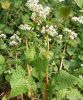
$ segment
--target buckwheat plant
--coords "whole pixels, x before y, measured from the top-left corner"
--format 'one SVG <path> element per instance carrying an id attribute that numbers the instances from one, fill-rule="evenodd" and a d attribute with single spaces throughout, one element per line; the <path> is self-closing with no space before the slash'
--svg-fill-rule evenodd
<path id="1" fill-rule="evenodd" d="M 82 13 L 83 8 L 83 4 L 82 0 L 0 0 L 0 99 L 3 100 L 37 100 L 83 100 L 83 94 L 82 96 L 83 88 L 83 11 Z"/>

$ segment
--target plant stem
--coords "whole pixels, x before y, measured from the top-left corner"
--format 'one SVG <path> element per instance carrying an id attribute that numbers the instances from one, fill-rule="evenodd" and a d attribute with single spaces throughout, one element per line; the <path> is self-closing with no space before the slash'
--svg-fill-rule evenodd
<path id="1" fill-rule="evenodd" d="M 32 87 L 30 87 L 30 99 L 33 100 L 34 100 Z M 31 76 L 31 69 L 29 65 L 27 63 L 28 75 Z M 28 41 L 26 37 L 26 50 L 28 50 Z"/>
<path id="2" fill-rule="evenodd" d="M 49 49 L 49 37 L 47 33 L 46 36 L 46 45 L 47 43 L 46 52 L 46 58 L 48 61 Z"/>
<path id="3" fill-rule="evenodd" d="M 23 93 L 21 96 L 21 100 L 24 100 Z"/>
<path id="4" fill-rule="evenodd" d="M 31 96 L 31 100 L 34 100 L 33 93 L 32 87 L 30 87 L 31 89 L 30 88 Z"/>
<path id="5" fill-rule="evenodd" d="M 61 59 L 60 67 L 59 70 L 61 70 L 63 66 L 63 60 L 65 51 L 65 47 L 64 47 Z"/>
<path id="6" fill-rule="evenodd" d="M 26 37 L 26 50 L 28 50 L 28 41 Z"/>
<path id="7" fill-rule="evenodd" d="M 46 84 L 45 87 L 46 85 L 45 94 L 45 100 L 48 100 L 48 70 L 46 70 L 46 76 L 45 74 L 46 80 Z"/>
<path id="8" fill-rule="evenodd" d="M 18 56 L 18 52 L 17 51 L 18 45 L 16 45 L 15 49 L 16 47 L 15 56 L 15 57 L 17 61 Z M 16 61 L 16 69 L 17 69 L 17 65 L 18 66 Z"/>
<path id="9" fill-rule="evenodd" d="M 45 86 L 45 100 L 48 100 L 48 82 L 49 84 L 48 79 L 48 65 L 46 68 L 45 79 L 45 83 L 46 81 Z M 47 43 L 46 51 L 46 58 L 48 61 L 49 51 L 49 37 L 47 33 L 46 36 L 46 45 Z"/>
<path id="10" fill-rule="evenodd" d="M 18 57 L 17 51 L 16 52 L 16 61 Z M 16 69 L 17 67 L 17 62 L 16 64 Z"/>

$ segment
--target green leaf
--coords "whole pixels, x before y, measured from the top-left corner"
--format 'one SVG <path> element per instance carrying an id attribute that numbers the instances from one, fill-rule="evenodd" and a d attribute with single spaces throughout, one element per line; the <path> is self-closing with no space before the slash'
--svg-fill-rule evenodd
<path id="1" fill-rule="evenodd" d="M 32 76 L 33 76 L 38 79 L 38 77 L 39 77 L 37 72 L 35 67 L 34 69 L 33 67 L 32 72 Z"/>
<path id="2" fill-rule="evenodd" d="M 62 89 L 64 90 L 61 90 L 56 93 L 58 100 L 64 100 L 65 97 L 67 93 L 67 89 Z"/>
<path id="3" fill-rule="evenodd" d="M 67 48 L 67 52 L 70 56 L 73 55 L 73 54 L 75 50 L 75 49 L 69 46 Z"/>
<path id="4" fill-rule="evenodd" d="M 0 29 L 4 29 L 5 25 L 5 24 L 0 23 Z"/>
<path id="5" fill-rule="evenodd" d="M 10 34 L 11 32 L 11 34 L 15 31 L 8 27 L 5 27 L 4 30 L 5 33 Z"/>
<path id="6" fill-rule="evenodd" d="M 74 84 L 75 83 L 76 85 L 77 79 L 77 78 L 71 74 L 70 74 L 67 72 L 63 70 L 61 71 L 55 75 L 54 79 L 52 84 L 54 84 L 54 88 L 57 90 L 62 90 L 68 88 Z"/>
<path id="7" fill-rule="evenodd" d="M 26 76 L 26 71 L 20 66 L 18 66 L 16 70 L 15 69 L 10 77 L 10 81 L 9 81 L 11 86 L 11 90 L 9 98 L 10 96 L 10 98 L 13 97 L 20 95 L 20 94 L 28 92 L 28 91 L 32 85 L 32 87 L 35 92 L 36 88 L 36 84 L 34 82 L 32 77 L 30 76 Z"/>
<path id="8" fill-rule="evenodd" d="M 1 54 L 0 57 L 0 76 L 5 70 L 5 59 Z"/>
<path id="9" fill-rule="evenodd" d="M 70 59 L 70 64 L 69 69 L 71 72 L 74 71 L 75 68 L 79 66 L 78 65 L 77 61 L 72 59 L 71 61 Z"/>
<path id="10" fill-rule="evenodd" d="M 74 0 L 81 9 L 83 6 L 83 0 Z"/>
<path id="11" fill-rule="evenodd" d="M 0 43 L 0 49 L 5 50 L 7 49 L 7 45 L 4 43 Z"/>
<path id="12" fill-rule="evenodd" d="M 64 6 L 60 8 L 60 16 L 64 18 L 70 17 L 69 16 L 71 12 L 71 7 L 69 6 Z"/>
<path id="13" fill-rule="evenodd" d="M 24 52 L 24 53 L 26 57 L 28 60 L 29 61 L 34 61 L 35 59 L 36 51 L 35 53 L 35 48 L 31 48 L 27 50 Z"/>
<path id="14" fill-rule="evenodd" d="M 82 61 L 83 61 L 83 54 L 82 54 L 77 57 Z"/>
<path id="15" fill-rule="evenodd" d="M 78 81 L 78 85 L 81 90 L 83 90 L 83 78 L 79 78 Z"/>
<path id="16" fill-rule="evenodd" d="M 28 22 L 29 25 L 33 25 L 33 24 L 30 20 L 29 14 L 24 14 L 22 17 L 22 22 L 27 24 Z"/>
<path id="17" fill-rule="evenodd" d="M 70 65 L 69 61 L 65 59 L 63 59 L 63 64 L 64 68 L 68 70 L 68 69 Z"/>
<path id="18" fill-rule="evenodd" d="M 36 71 L 38 75 L 38 79 L 41 80 L 42 80 L 46 70 L 46 68 L 48 65 L 48 64 L 47 60 L 43 57 L 41 58 L 39 57 L 35 59 L 36 60 L 32 62 L 32 65 L 35 66 L 35 73 Z"/>
<path id="19" fill-rule="evenodd" d="M 21 6 L 22 2 L 22 0 L 12 0 L 12 2 L 14 6 L 14 7 L 19 8 Z"/>
<path id="20" fill-rule="evenodd" d="M 27 87 L 25 87 L 24 81 L 25 83 L 25 78 L 24 77 L 26 73 L 25 72 L 21 66 L 18 66 L 16 70 L 14 70 L 10 78 L 11 91 L 10 96 L 11 97 L 17 96 L 18 95 L 22 93 L 25 93 L 27 89 Z"/>
<path id="21" fill-rule="evenodd" d="M 82 95 L 78 90 L 79 89 L 71 89 L 71 90 L 67 92 L 67 99 L 70 100 L 83 100 L 83 96 Z"/>
<path id="22" fill-rule="evenodd" d="M 40 57 L 44 57 L 46 52 L 45 48 L 40 48 L 40 52 L 39 55 Z M 53 52 L 51 51 L 49 51 L 48 58 L 50 60 L 51 60 L 53 56 Z"/>
<path id="23" fill-rule="evenodd" d="M 0 65 L 3 65 L 5 63 L 5 59 L 1 54 L 0 56 Z"/>
<path id="24" fill-rule="evenodd" d="M 6 66 L 4 65 L 0 65 L 0 76 L 5 70 Z"/>
<path id="25" fill-rule="evenodd" d="M 5 96 L 1 98 L 3 99 L 1 100 L 7 100 L 6 96 Z"/>
<path id="26" fill-rule="evenodd" d="M 21 63 L 20 59 L 14 59 L 9 63 L 14 64 L 19 64 L 17 65 L 21 64 Z"/>

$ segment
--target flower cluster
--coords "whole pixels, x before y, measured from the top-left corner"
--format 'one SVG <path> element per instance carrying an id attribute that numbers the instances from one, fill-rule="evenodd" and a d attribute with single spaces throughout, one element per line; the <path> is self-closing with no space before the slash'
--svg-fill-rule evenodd
<path id="1" fill-rule="evenodd" d="M 20 39 L 18 35 L 14 34 L 14 35 L 10 37 L 10 41 L 11 40 L 9 44 L 11 46 L 17 46 L 21 41 L 21 37 Z"/>
<path id="2" fill-rule="evenodd" d="M 83 16 L 78 16 L 80 17 L 72 17 L 72 20 L 75 21 L 79 22 L 79 23 L 83 24 Z"/>
<path id="3" fill-rule="evenodd" d="M 19 27 L 19 29 L 24 30 L 31 30 L 31 26 L 30 26 L 27 24 L 21 24 Z"/>
<path id="4" fill-rule="evenodd" d="M 50 36 L 55 37 L 53 36 L 58 35 L 57 29 L 55 24 L 55 26 L 51 25 L 50 26 L 46 25 L 46 27 L 42 27 L 41 33 L 45 33 L 43 34 L 48 33 Z"/>
<path id="5" fill-rule="evenodd" d="M 45 21 L 47 14 L 48 16 L 50 12 L 50 8 L 48 6 L 44 7 L 40 4 L 39 5 L 39 0 L 28 0 L 26 4 L 27 7 L 28 5 L 29 10 L 31 10 L 33 12 L 31 16 L 31 19 L 36 22 L 41 23 L 44 19 Z"/>
<path id="6" fill-rule="evenodd" d="M 6 35 L 2 33 L 1 35 L 0 33 L 0 38 L 1 38 L 5 39 L 6 37 Z"/>
<path id="7" fill-rule="evenodd" d="M 67 33 L 69 33 L 70 39 L 72 39 L 72 40 L 76 38 L 77 37 L 77 33 L 76 33 L 73 31 L 67 28 L 63 28 L 65 29 L 63 31 Z"/>

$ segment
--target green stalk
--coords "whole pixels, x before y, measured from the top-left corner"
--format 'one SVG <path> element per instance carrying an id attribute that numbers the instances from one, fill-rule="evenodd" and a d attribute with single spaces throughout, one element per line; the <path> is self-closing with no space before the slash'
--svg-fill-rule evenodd
<path id="1" fill-rule="evenodd" d="M 32 87 L 31 85 L 30 89 L 30 93 L 29 91 L 30 97 L 31 98 L 29 99 L 34 100 Z M 27 63 L 28 75 L 31 76 L 31 69 L 29 65 Z M 27 51 L 29 47 L 28 46 L 28 41 L 26 37 L 26 49 Z"/>
<path id="2" fill-rule="evenodd" d="M 63 66 L 63 62 L 65 50 L 65 47 L 64 47 L 62 55 L 61 60 L 59 71 L 61 70 Z"/>
<path id="3" fill-rule="evenodd" d="M 17 51 L 18 45 L 16 45 L 15 48 L 16 49 L 15 52 L 15 58 L 17 61 L 18 56 L 18 52 Z M 17 62 L 15 66 L 17 70 L 17 65 L 18 67 Z"/>
<path id="4" fill-rule="evenodd" d="M 48 66 L 46 67 L 45 80 L 45 100 L 48 100 L 48 83 L 49 85 L 48 78 Z M 49 51 L 49 37 L 47 32 L 46 35 L 46 45 L 47 43 L 46 50 L 46 58 L 48 61 Z"/>

